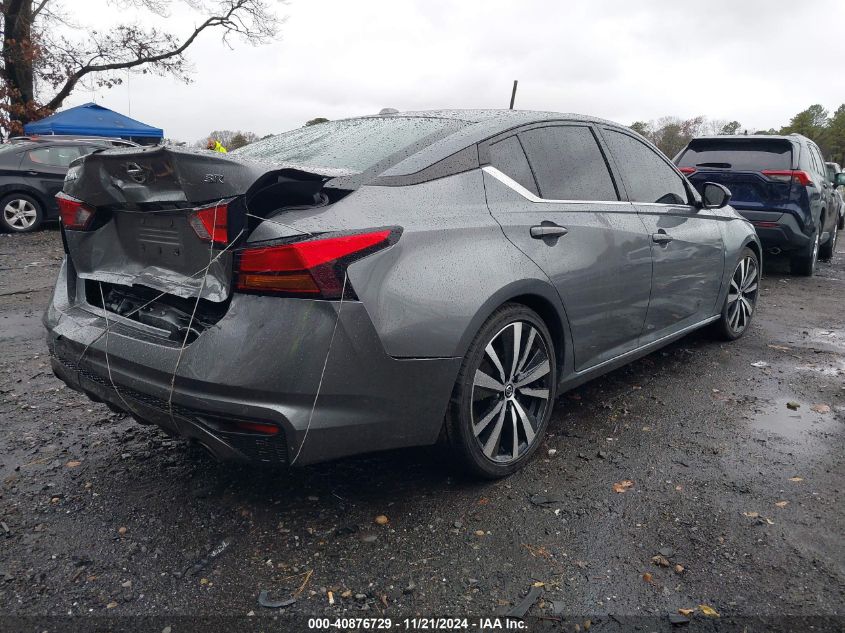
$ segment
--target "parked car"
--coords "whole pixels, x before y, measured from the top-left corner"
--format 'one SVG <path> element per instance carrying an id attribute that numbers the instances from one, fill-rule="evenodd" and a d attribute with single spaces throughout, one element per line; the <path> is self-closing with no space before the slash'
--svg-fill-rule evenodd
<path id="1" fill-rule="evenodd" d="M 27 232 L 37 230 L 43 222 L 59 219 L 55 195 L 61 190 L 68 167 L 74 159 L 95 151 L 115 147 L 119 144 L 135 145 L 121 139 L 49 137 L 14 137 L 0 147 L 0 229 L 10 232 Z"/>
<path id="2" fill-rule="evenodd" d="M 839 221 L 834 211 L 835 204 L 834 185 L 829 179 L 821 151 L 813 141 L 796 133 L 784 136 L 768 135 L 721 136 L 695 138 L 675 157 L 675 162 L 700 192 L 705 182 L 719 182 L 731 189 L 731 205 L 743 216 L 753 223 L 765 248 L 773 254 L 784 253 L 789 255 L 793 274 L 809 276 L 814 275 L 817 259 L 829 260 L 834 251 Z"/>
<path id="3" fill-rule="evenodd" d="M 54 373 L 72 388 L 202 444 L 219 458 L 286 464 L 305 464 L 363 452 L 434 443 L 442 436 L 469 471 L 484 477 L 503 477 L 525 464 L 541 443 L 557 394 L 653 351 L 705 325 L 727 340 L 742 337 L 753 317 L 759 290 L 761 247 L 752 226 L 727 205 L 729 192 L 719 184 L 705 185 L 703 200 L 667 157 L 631 130 L 606 121 L 573 115 L 510 111 L 435 111 L 348 119 L 294 130 L 224 155 L 176 148 L 115 149 L 82 157 L 71 165 L 60 202 L 67 255 L 44 320 Z"/>
<path id="4" fill-rule="evenodd" d="M 828 173 L 828 178 L 830 182 L 834 184 L 835 188 L 834 194 L 836 199 L 834 204 L 838 209 L 838 222 L 837 226 L 838 230 L 845 230 L 845 198 L 843 198 L 843 192 L 845 192 L 845 186 L 837 185 L 837 175 L 843 173 L 840 165 L 834 162 L 827 162 L 826 165 Z"/>

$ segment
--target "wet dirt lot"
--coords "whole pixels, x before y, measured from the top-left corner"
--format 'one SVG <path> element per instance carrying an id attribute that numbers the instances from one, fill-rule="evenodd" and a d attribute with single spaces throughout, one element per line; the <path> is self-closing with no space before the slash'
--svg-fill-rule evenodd
<path id="1" fill-rule="evenodd" d="M 658 631 L 681 609 L 695 609 L 692 625 L 745 624 L 749 616 L 761 616 L 764 629 L 797 630 L 784 615 L 809 617 L 814 630 L 842 630 L 845 607 L 845 461 L 845 250 L 810 280 L 788 276 L 784 262 L 768 262 L 756 322 L 743 340 L 725 345 L 698 333 L 560 398 L 539 458 L 518 474 L 497 483 L 469 482 L 431 449 L 407 450 L 278 473 L 214 463 L 198 450 L 112 412 L 67 389 L 52 376 L 40 321 L 62 254 L 58 231 L 50 229 L 32 235 L 0 237 L 0 621 L 31 631 L 32 621 L 9 616 L 94 615 L 98 618 L 53 621 L 54 630 L 69 630 L 70 624 L 127 622 L 119 616 L 153 616 L 149 630 L 186 630 L 186 616 L 238 616 L 236 622 L 279 624 L 282 630 L 306 630 L 304 616 L 388 617 L 482 615 L 506 611 L 523 599 L 534 584 L 543 584 L 529 613 L 541 624 L 607 630 L 618 624 Z M 273 599 L 297 598 L 291 606 L 271 610 L 257 603 L 262 589 Z M 721 618 L 708 620 L 701 605 L 717 611 Z"/>

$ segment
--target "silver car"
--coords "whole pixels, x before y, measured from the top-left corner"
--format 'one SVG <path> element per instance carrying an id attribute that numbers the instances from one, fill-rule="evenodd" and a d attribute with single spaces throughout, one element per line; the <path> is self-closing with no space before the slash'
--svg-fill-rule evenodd
<path id="1" fill-rule="evenodd" d="M 725 339 L 739 338 L 750 325 L 759 291 L 761 249 L 753 228 L 727 205 L 731 193 L 716 183 L 703 187 L 703 199 L 665 156 L 633 131 L 605 120 L 557 113 L 490 110 L 398 113 L 323 123 L 287 132 L 225 155 L 165 147 L 114 149 L 85 156 L 72 164 L 59 199 L 67 255 L 44 320 L 54 373 L 70 386 L 135 417 L 202 444 L 218 458 L 296 465 L 378 450 L 446 442 L 469 471 L 483 477 L 502 477 L 525 465 L 540 445 L 557 395 L 707 325 Z"/>

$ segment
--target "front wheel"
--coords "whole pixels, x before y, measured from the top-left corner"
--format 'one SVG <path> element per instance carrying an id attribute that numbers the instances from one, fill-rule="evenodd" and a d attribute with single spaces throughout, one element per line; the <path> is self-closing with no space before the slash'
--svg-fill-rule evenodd
<path id="1" fill-rule="evenodd" d="M 486 321 L 472 342 L 460 369 L 445 422 L 447 440 L 465 468 L 473 475 L 490 479 L 503 477 L 516 471 L 528 462 L 540 444 L 550 417 L 556 393 L 557 369 L 554 345 L 546 325 L 535 312 L 520 304 L 505 304 Z"/>
<path id="2" fill-rule="evenodd" d="M 0 200 L 0 227 L 9 232 L 30 232 L 36 230 L 43 221 L 44 214 L 40 203 L 34 198 L 25 194 L 16 193 L 7 196 Z"/>
<path id="3" fill-rule="evenodd" d="M 741 337 L 747 330 L 752 320 L 756 307 L 760 284 L 760 269 L 759 260 L 755 252 L 751 249 L 746 247 L 742 251 L 740 259 L 731 278 L 728 293 L 719 320 L 714 323 L 714 331 L 722 338 L 726 340 L 735 340 Z"/>

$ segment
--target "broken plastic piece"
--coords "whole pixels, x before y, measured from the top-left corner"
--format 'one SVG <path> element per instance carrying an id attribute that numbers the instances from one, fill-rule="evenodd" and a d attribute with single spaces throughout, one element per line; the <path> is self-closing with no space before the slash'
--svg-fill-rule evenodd
<path id="1" fill-rule="evenodd" d="M 508 617 L 523 618 L 531 607 L 543 594 L 543 588 L 536 586 L 532 586 L 527 595 L 524 599 L 505 614 Z"/>
<path id="2" fill-rule="evenodd" d="M 291 597 L 291 598 L 280 600 L 270 600 L 267 590 L 261 590 L 258 599 L 259 605 L 266 608 L 284 608 L 292 605 L 296 602 L 296 598 Z"/>

